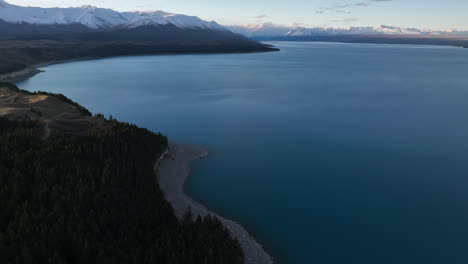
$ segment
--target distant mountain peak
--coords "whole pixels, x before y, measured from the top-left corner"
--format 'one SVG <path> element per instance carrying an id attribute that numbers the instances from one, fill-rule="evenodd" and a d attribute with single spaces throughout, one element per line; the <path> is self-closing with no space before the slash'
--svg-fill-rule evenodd
<path id="1" fill-rule="evenodd" d="M 98 8 L 98 7 L 90 5 L 82 5 L 84 6 L 80 6 L 79 8 L 87 10 L 94 10 Z"/>

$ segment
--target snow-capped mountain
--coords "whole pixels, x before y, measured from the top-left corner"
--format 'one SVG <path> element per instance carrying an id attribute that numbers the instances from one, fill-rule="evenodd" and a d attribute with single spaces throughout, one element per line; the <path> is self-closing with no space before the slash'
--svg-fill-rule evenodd
<path id="1" fill-rule="evenodd" d="M 161 11 L 156 11 L 154 12 L 126 12 L 122 13 L 126 20 L 121 26 L 132 28 L 147 25 L 160 24 L 158 25 L 172 24 L 178 27 L 183 28 L 198 28 L 220 30 L 225 30 L 222 26 L 213 21 L 209 22 L 202 20 L 195 16 L 189 16 L 169 13 Z"/>
<path id="2" fill-rule="evenodd" d="M 407 28 L 387 26 L 383 25 L 378 27 L 344 27 L 340 28 L 328 27 L 317 27 L 309 28 L 297 26 L 290 26 L 278 25 L 271 23 L 265 23 L 261 24 L 252 24 L 237 26 L 230 26 L 226 27 L 235 32 L 251 37 L 278 37 L 313 36 L 353 35 L 421 35 L 444 36 L 468 35 L 468 31 L 450 30 L 424 30 L 413 28 Z"/>
<path id="3" fill-rule="evenodd" d="M 17 24 L 22 23 L 41 25 L 68 24 L 81 24 L 93 29 L 103 29 L 117 27 L 124 27 L 133 28 L 141 26 L 172 24 L 181 28 L 197 28 L 215 30 L 226 30 L 214 21 L 208 22 L 196 17 L 170 13 L 160 11 L 150 12 L 119 12 L 109 9 L 90 6 L 84 6 L 73 8 L 52 8 L 26 7 L 9 4 L 3 0 L 0 0 L 0 19 L 8 23 L 13 23 Z"/>
<path id="4" fill-rule="evenodd" d="M 430 33 L 420 30 L 416 29 L 393 27 L 383 25 L 378 27 L 355 27 L 335 28 L 331 27 L 327 28 L 315 27 L 317 28 L 307 28 L 301 27 L 295 28 L 291 28 L 286 35 L 291 36 L 318 35 L 344 35 L 342 34 L 359 35 L 384 34 L 407 35 L 413 35 L 428 34 Z"/>

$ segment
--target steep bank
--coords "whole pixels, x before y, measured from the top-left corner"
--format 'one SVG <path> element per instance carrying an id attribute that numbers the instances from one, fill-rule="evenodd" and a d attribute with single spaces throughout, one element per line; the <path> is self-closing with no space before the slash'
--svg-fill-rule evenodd
<path id="1" fill-rule="evenodd" d="M 275 262 L 273 260 L 263 248 L 240 224 L 225 218 L 211 211 L 206 207 L 187 196 L 183 189 L 184 184 L 190 173 L 190 162 L 207 156 L 208 152 L 203 148 L 170 142 L 168 152 L 156 167 L 160 186 L 165 195 L 166 199 L 171 203 L 178 217 L 182 218 L 189 208 L 195 217 L 199 215 L 203 217 L 210 215 L 217 217 L 230 232 L 232 236 L 239 241 L 245 256 L 245 263 L 258 264 L 270 264 Z"/>

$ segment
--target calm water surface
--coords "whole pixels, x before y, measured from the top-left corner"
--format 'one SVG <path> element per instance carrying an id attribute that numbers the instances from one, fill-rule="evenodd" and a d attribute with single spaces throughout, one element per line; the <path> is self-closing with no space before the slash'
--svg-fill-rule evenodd
<path id="1" fill-rule="evenodd" d="M 205 146 L 213 151 L 210 157 L 195 164 L 194 173 L 186 187 L 191 195 L 228 217 L 241 221 L 268 249 L 280 263 L 302 264 L 363 264 L 468 263 L 468 49 L 446 47 L 420 46 L 278 42 L 282 52 L 257 54 L 201 55 L 128 57 L 54 65 L 45 68 L 46 72 L 19 84 L 24 89 L 63 93 L 96 113 L 100 112 L 168 135 L 174 140 Z"/>

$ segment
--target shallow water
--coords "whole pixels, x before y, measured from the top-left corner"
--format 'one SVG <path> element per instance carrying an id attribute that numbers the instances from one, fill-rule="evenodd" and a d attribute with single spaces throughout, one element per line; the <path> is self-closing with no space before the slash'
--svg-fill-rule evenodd
<path id="1" fill-rule="evenodd" d="M 19 84 L 20 88 L 63 93 L 91 110 L 167 134 L 174 140 L 205 146 L 212 150 L 210 158 L 195 163 L 194 172 L 186 187 L 189 193 L 218 212 L 243 223 L 281 263 L 385 264 L 444 263 L 468 263 L 468 49 L 429 46 L 275 42 L 282 52 L 253 54 L 156 56 L 118 58 L 53 65 L 45 68 L 46 72 Z"/>

